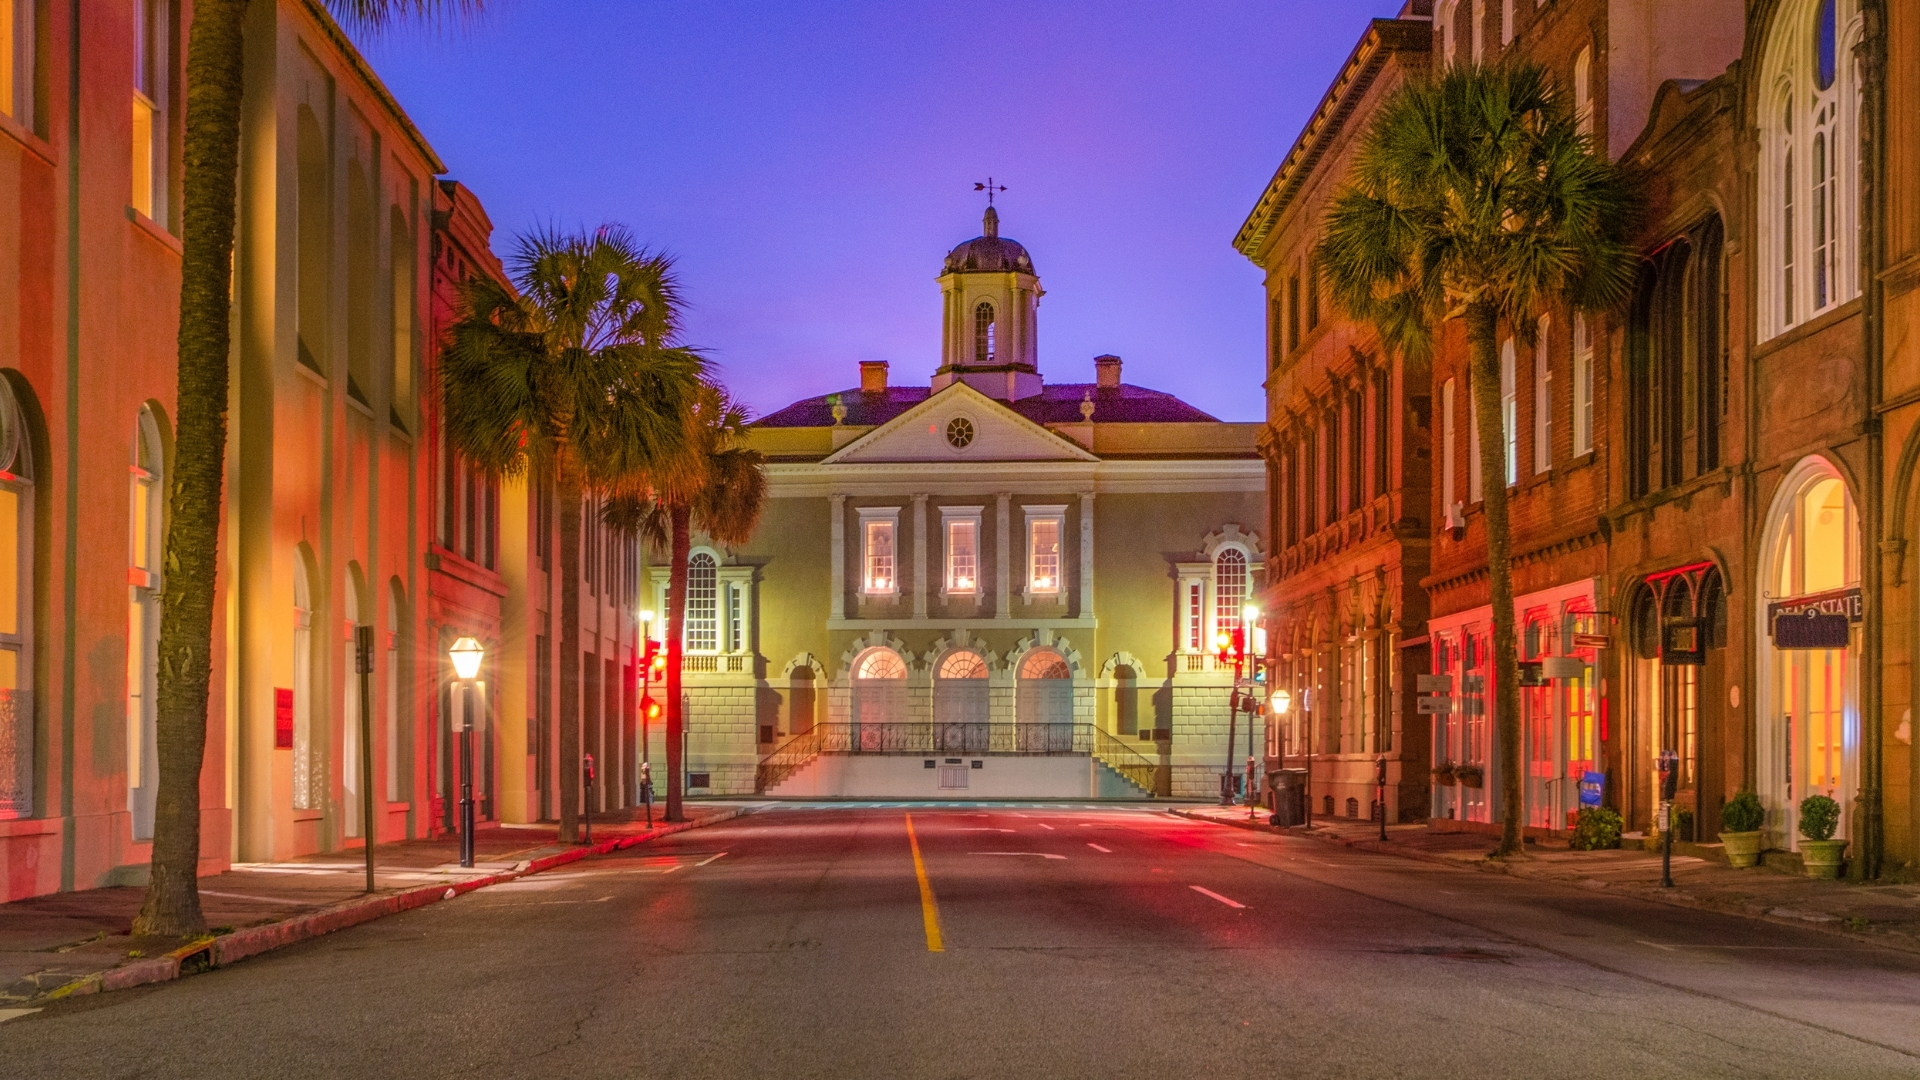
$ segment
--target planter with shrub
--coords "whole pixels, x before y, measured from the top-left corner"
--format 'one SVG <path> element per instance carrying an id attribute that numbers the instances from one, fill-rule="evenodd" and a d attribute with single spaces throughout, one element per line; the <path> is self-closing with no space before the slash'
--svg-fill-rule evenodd
<path id="1" fill-rule="evenodd" d="M 1456 777 L 1455 766 L 1450 762 L 1443 761 L 1432 769 L 1433 784 L 1440 787 L 1447 787 L 1456 785 Z"/>
<path id="2" fill-rule="evenodd" d="M 1459 784 L 1469 788 L 1481 788 L 1484 783 L 1484 773 L 1481 767 L 1476 765 L 1462 765 L 1455 768 L 1455 775 Z"/>
<path id="3" fill-rule="evenodd" d="M 1614 810 L 1602 807 L 1589 807 L 1579 810 L 1569 846 L 1576 850 L 1591 850 L 1619 848 L 1623 821 L 1620 814 Z"/>
<path id="4" fill-rule="evenodd" d="M 1803 799 L 1799 805 L 1798 829 L 1802 837 L 1799 847 L 1806 874 L 1811 878 L 1832 879 L 1839 877 L 1846 840 L 1832 838 L 1839 822 L 1840 808 L 1836 801 L 1826 795 L 1814 795 Z"/>
<path id="5" fill-rule="evenodd" d="M 1765 811 L 1755 792 L 1747 790 L 1738 793 L 1724 804 L 1721 815 L 1722 830 L 1719 837 L 1730 865 L 1736 868 L 1749 868 L 1756 865 L 1760 850 Z"/>

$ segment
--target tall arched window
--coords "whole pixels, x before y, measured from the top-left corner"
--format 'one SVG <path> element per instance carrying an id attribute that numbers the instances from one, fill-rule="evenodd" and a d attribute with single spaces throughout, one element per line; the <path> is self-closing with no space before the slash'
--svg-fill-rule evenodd
<path id="1" fill-rule="evenodd" d="M 385 676 L 385 781 L 386 797 L 389 802 L 402 802 L 402 775 L 409 755 L 405 753 L 410 726 L 402 724 L 401 709 L 403 698 L 401 691 L 401 641 L 403 629 L 404 586 L 397 577 L 390 582 L 388 595 Z"/>
<path id="2" fill-rule="evenodd" d="M 354 642 L 349 636 L 345 651 L 346 662 L 341 665 L 342 771 L 342 797 L 345 833 L 349 837 L 365 836 L 362 817 L 362 772 L 361 755 L 366 751 L 362 744 L 362 720 Z M 363 576 L 356 562 L 347 566 L 345 597 L 345 618 L 347 626 L 357 628 L 362 622 L 361 596 Z"/>
<path id="3" fill-rule="evenodd" d="M 1591 76 L 1592 51 L 1590 46 L 1583 46 L 1575 58 L 1573 66 L 1573 82 L 1575 117 L 1578 130 L 1583 134 L 1591 135 L 1593 131 L 1593 106 Z"/>
<path id="4" fill-rule="evenodd" d="M 34 813 L 34 711 L 31 698 L 33 672 L 32 621 L 34 582 L 34 495 L 31 445 L 24 417 L 7 378 L 0 376 L 0 819 L 27 817 Z"/>
<path id="5" fill-rule="evenodd" d="M 145 406 L 138 414 L 130 466 L 129 544 L 129 597 L 127 651 L 127 768 L 128 802 L 134 840 L 152 838 L 157 787 L 157 752 L 155 703 L 162 533 L 162 449 L 156 419 Z"/>
<path id="6" fill-rule="evenodd" d="M 1023 752 L 1060 752 L 1072 749 L 1073 709 L 1071 671 L 1061 654 L 1050 649 L 1035 649 L 1024 657 L 1019 665 L 1016 706 L 1016 748 Z"/>
<path id="7" fill-rule="evenodd" d="M 718 608 L 717 565 L 713 556 L 700 551 L 689 558 L 687 581 L 684 648 L 690 652 L 715 652 L 718 648 Z"/>
<path id="8" fill-rule="evenodd" d="M 391 286 L 390 322 L 392 331 L 391 364 L 391 414 L 408 431 L 413 430 L 414 340 L 413 328 L 416 282 L 414 240 L 407 216 L 399 205 L 391 208 L 389 230 L 389 274 Z"/>
<path id="9" fill-rule="evenodd" d="M 985 660 L 979 653 L 969 650 L 957 650 L 942 657 L 935 673 L 933 706 L 936 725 L 936 749 L 942 752 L 963 753 L 982 753 L 988 750 L 988 725 L 990 710 L 988 670 Z"/>
<path id="10" fill-rule="evenodd" d="M 1858 125 L 1862 79 L 1852 51 L 1864 28 L 1858 0 L 1788 0 L 1780 5 L 1769 31 L 1761 65 L 1761 161 L 1760 177 L 1762 276 L 1761 337 L 1771 337 L 1858 296 Z"/>
<path id="11" fill-rule="evenodd" d="M 1236 547 L 1224 547 L 1217 553 L 1214 561 L 1215 621 L 1215 633 L 1229 633 L 1240 627 L 1242 610 L 1248 598 L 1249 582 L 1249 567 L 1247 553 Z"/>
<path id="12" fill-rule="evenodd" d="M 1670 243 L 1644 265 L 1628 317 L 1629 451 L 1629 489 L 1633 496 L 1659 490 L 1719 467 L 1720 422 L 1725 400 L 1726 357 L 1724 343 L 1725 294 L 1722 253 L 1724 231 L 1717 216 L 1711 216 L 1686 235 Z"/>
<path id="13" fill-rule="evenodd" d="M 975 308 L 975 345 L 974 354 L 976 363 L 988 363 L 996 358 L 996 349 L 995 312 L 992 304 L 983 301 Z"/>
<path id="14" fill-rule="evenodd" d="M 875 647 L 863 652 L 854 662 L 850 699 L 850 725 L 848 748 L 852 750 L 881 750 L 887 746 L 888 724 L 904 720 L 906 712 L 906 665 L 899 653 L 888 647 Z"/>
<path id="15" fill-rule="evenodd" d="M 313 752 L 312 708 L 313 686 L 313 607 L 307 561 L 304 551 L 296 551 L 294 558 L 294 623 L 292 637 L 292 805 L 295 810 L 318 809 L 325 769 Z"/>

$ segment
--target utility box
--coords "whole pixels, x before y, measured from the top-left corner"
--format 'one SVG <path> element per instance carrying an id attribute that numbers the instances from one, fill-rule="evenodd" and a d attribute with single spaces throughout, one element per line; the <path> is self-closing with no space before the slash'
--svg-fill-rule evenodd
<path id="1" fill-rule="evenodd" d="M 1268 772 L 1269 804 L 1273 811 L 1271 824 L 1281 827 L 1301 826 L 1307 824 L 1307 769 L 1279 769 Z"/>

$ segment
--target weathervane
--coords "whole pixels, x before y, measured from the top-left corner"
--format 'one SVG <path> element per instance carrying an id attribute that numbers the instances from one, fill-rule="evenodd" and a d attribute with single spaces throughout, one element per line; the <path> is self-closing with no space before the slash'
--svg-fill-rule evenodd
<path id="1" fill-rule="evenodd" d="M 988 194 L 989 208 L 993 205 L 995 192 L 1004 192 L 1008 189 L 1003 185 L 996 186 L 993 178 L 989 177 L 985 182 L 976 182 L 973 190 L 984 191 Z"/>

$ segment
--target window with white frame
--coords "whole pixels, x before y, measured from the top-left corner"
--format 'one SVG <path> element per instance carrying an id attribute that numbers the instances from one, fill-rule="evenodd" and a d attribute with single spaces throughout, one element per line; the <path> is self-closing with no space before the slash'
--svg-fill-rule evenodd
<path id="1" fill-rule="evenodd" d="M 134 84 L 132 96 L 132 185 L 130 205 L 145 217 L 160 223 L 167 214 L 166 197 L 168 189 L 168 78 L 170 50 L 169 17 L 172 10 L 171 0 L 134 0 Z"/>
<path id="2" fill-rule="evenodd" d="M 1760 321 L 1762 339 L 1767 339 L 1851 300 L 1858 296 L 1859 117 L 1862 79 L 1854 48 L 1864 30 L 1859 0 L 1787 0 L 1776 13 L 1761 61 L 1759 189 L 1762 257 Z"/>
<path id="3" fill-rule="evenodd" d="M 719 639 L 718 577 L 716 560 L 708 553 L 696 552 L 689 558 L 688 565 L 684 624 L 684 649 L 691 653 L 710 653 L 718 651 Z"/>
<path id="4" fill-rule="evenodd" d="M 1483 481 L 1481 470 L 1481 448 L 1479 436 L 1478 411 L 1477 401 L 1469 385 L 1469 422 L 1466 440 L 1468 451 L 1468 501 L 1474 503 L 1482 501 L 1483 495 L 1482 491 Z"/>
<path id="5" fill-rule="evenodd" d="M 1592 452 L 1593 446 L 1593 354 L 1587 326 L 1584 315 L 1576 313 L 1573 318 L 1572 345 L 1573 354 L 1572 363 L 1573 376 L 1572 399 L 1573 426 L 1572 451 L 1576 457 Z"/>
<path id="6" fill-rule="evenodd" d="M 1204 652 L 1206 648 L 1205 633 L 1205 598 L 1204 583 L 1198 580 L 1190 580 L 1185 584 L 1186 630 L 1186 651 L 1194 653 Z"/>
<path id="7" fill-rule="evenodd" d="M 143 407 L 138 414 L 130 470 L 129 543 L 129 594 L 127 660 L 127 769 L 128 803 L 134 840 L 152 838 L 157 791 L 157 718 L 154 695 L 156 685 L 162 533 L 161 526 L 161 448 L 157 424 L 150 410 Z"/>
<path id="8" fill-rule="evenodd" d="M 980 535 L 982 507 L 941 507 L 944 557 L 943 593 L 947 595 L 977 595 L 980 590 Z"/>
<path id="9" fill-rule="evenodd" d="M 1216 637 L 1223 633 L 1230 634 L 1241 626 L 1242 610 L 1249 596 L 1249 562 L 1247 552 L 1237 547 L 1224 547 L 1216 553 L 1214 560 L 1214 624 Z"/>
<path id="10" fill-rule="evenodd" d="M 745 588 L 740 583 L 728 583 L 726 587 L 727 607 L 727 652 L 738 653 L 744 651 L 746 629 L 744 613 Z"/>
<path id="11" fill-rule="evenodd" d="M 1472 0 L 1471 9 L 1472 24 L 1470 30 L 1471 37 L 1472 59 L 1476 65 L 1482 63 L 1485 57 L 1485 33 L 1486 21 L 1485 0 Z"/>
<path id="12" fill-rule="evenodd" d="M 897 559 L 898 507 L 864 507 L 859 509 L 862 544 L 862 591 L 868 596 L 892 596 L 898 594 Z"/>
<path id="13" fill-rule="evenodd" d="M 1549 348 L 1551 320 L 1549 315 L 1543 314 L 1537 323 L 1533 377 L 1533 461 L 1536 474 L 1548 472 L 1551 466 L 1552 371 Z"/>
<path id="14" fill-rule="evenodd" d="M 1583 46 L 1575 58 L 1573 66 L 1573 81 L 1575 117 L 1578 130 L 1581 134 L 1592 135 L 1594 114 L 1591 79 L 1592 51 L 1590 46 Z"/>
<path id="15" fill-rule="evenodd" d="M 1065 506 L 1025 507 L 1028 557 L 1028 594 L 1052 596 L 1062 594 L 1062 540 Z"/>
<path id="16" fill-rule="evenodd" d="M 34 91 L 36 83 L 35 70 L 36 10 L 39 5 L 33 0 L 0 0 L 0 110 L 30 130 L 36 128 Z"/>
<path id="17" fill-rule="evenodd" d="M 1516 6 L 1517 0 L 1502 0 L 1501 21 L 1501 43 L 1503 47 L 1510 44 L 1514 39 L 1516 31 Z"/>
<path id="18" fill-rule="evenodd" d="M 1503 474 L 1508 487 L 1518 483 L 1517 441 L 1517 361 L 1514 341 L 1510 338 L 1503 342 L 1500 361 L 1501 395 L 1501 417 L 1503 456 Z"/>
<path id="19" fill-rule="evenodd" d="M 1455 402 L 1456 396 L 1456 381 L 1448 378 L 1443 384 L 1441 395 L 1442 459 L 1441 488 L 1444 514 L 1450 514 L 1456 501 L 1456 442 L 1457 438 Z"/>

